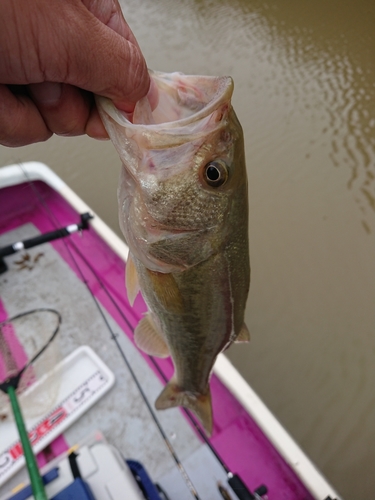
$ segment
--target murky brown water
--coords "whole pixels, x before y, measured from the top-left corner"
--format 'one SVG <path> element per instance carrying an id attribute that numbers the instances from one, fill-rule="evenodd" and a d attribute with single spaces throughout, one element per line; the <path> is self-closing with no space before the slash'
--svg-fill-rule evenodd
<path id="1" fill-rule="evenodd" d="M 298 0 L 271 1 L 243 0 L 180 1 L 170 0 L 130 0 L 123 3 L 125 13 L 143 49 L 150 67 L 159 70 L 211 74 L 231 74 L 235 82 L 234 105 L 244 128 L 250 189 L 250 221 L 252 284 L 246 317 L 253 337 L 249 347 L 231 348 L 228 355 L 250 383 L 333 484 L 346 499 L 375 498 L 375 314 L 374 245 L 375 223 L 375 5 L 373 0 L 302 2 Z M 119 163 L 111 145 L 84 138 L 71 139 L 53 138 L 47 143 L 14 150 L 0 147 L 0 165 L 33 158 L 48 163 L 118 232 L 115 194 Z"/>

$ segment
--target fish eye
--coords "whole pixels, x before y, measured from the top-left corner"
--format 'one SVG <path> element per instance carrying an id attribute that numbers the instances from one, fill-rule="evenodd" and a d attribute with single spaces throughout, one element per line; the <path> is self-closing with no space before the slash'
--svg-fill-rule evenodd
<path id="1" fill-rule="evenodd" d="M 212 187 L 218 187 L 223 185 L 226 181 L 228 177 L 228 170 L 227 166 L 224 161 L 220 160 L 215 160 L 217 161 L 212 161 L 207 164 L 204 168 L 204 179 L 207 184 Z"/>

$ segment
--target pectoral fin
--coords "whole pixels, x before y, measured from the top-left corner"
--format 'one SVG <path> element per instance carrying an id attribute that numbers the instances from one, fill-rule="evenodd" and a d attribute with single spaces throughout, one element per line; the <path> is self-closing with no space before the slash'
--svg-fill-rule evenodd
<path id="1" fill-rule="evenodd" d="M 160 357 L 162 358 L 167 357 L 170 355 L 168 347 L 161 333 L 160 333 L 152 320 L 152 317 L 150 313 L 147 313 L 141 320 L 138 324 L 135 330 L 134 335 L 134 340 L 137 346 L 146 353 L 150 355 Z"/>
<path id="2" fill-rule="evenodd" d="M 208 386 L 207 394 L 196 394 L 186 391 L 179 387 L 174 376 L 165 387 L 155 402 L 155 408 L 159 410 L 165 409 L 178 406 L 182 406 L 193 411 L 201 422 L 208 436 L 211 436 L 212 432 L 212 413 L 211 394 Z"/>
<path id="3" fill-rule="evenodd" d="M 132 255 L 129 253 L 126 265 L 126 274 L 125 281 L 128 299 L 131 306 L 133 306 L 135 299 L 138 294 L 140 290 L 137 273 L 134 261 Z"/>
<path id="4" fill-rule="evenodd" d="M 249 342 L 250 340 L 250 334 L 248 329 L 245 323 L 244 323 L 239 333 L 234 342 L 237 343 Z"/>

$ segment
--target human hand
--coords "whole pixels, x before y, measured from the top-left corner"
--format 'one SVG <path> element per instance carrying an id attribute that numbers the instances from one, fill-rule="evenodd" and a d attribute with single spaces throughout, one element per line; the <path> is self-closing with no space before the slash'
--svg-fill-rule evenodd
<path id="1" fill-rule="evenodd" d="M 137 101 L 149 92 L 150 80 L 144 59 L 136 40 L 123 17 L 117 0 L 0 0 L 0 144 L 8 146 L 20 146 L 48 139 L 53 133 L 66 136 L 86 134 L 95 138 L 107 138 L 106 132 L 99 117 L 92 92 L 112 99 L 118 108 L 125 111 L 132 111 Z M 155 92 L 152 85 L 149 100 Z"/>

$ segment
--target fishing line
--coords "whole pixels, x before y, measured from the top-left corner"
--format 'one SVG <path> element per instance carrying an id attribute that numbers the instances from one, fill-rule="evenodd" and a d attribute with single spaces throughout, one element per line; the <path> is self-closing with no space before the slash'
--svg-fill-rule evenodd
<path id="1" fill-rule="evenodd" d="M 119 342 L 118 337 L 113 330 L 102 310 L 97 299 L 91 290 L 85 277 L 67 242 L 68 241 L 62 240 L 68 253 L 74 264 L 83 282 L 86 286 L 109 332 L 111 337 L 115 342 L 117 348 L 131 375 L 161 435 L 182 476 L 192 496 L 197 500 L 201 500 L 194 486 L 181 462 L 178 457 L 172 445 L 164 431 L 151 406 Z M 45 202 L 29 177 L 21 163 L 19 165 L 34 192 L 53 224 L 56 226 L 59 222 L 57 218 L 53 213 Z M 71 243 L 75 250 L 80 256 L 92 273 L 102 289 L 106 294 L 116 308 L 120 313 L 120 310 L 115 302 L 92 267 L 74 244 Z M 130 329 L 134 333 L 134 329 L 126 317 L 121 312 L 121 315 Z"/>

